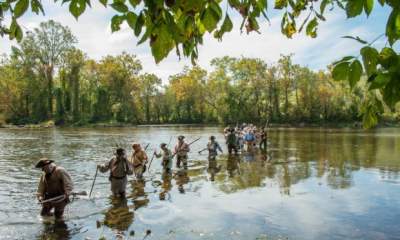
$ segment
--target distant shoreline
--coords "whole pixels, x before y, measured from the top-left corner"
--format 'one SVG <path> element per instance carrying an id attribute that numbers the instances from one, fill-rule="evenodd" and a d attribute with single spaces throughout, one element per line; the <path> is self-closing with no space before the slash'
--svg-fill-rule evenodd
<path id="1" fill-rule="evenodd" d="M 35 129 L 58 128 L 107 128 L 118 127 L 122 128 L 127 127 L 224 127 L 229 124 L 203 123 L 178 123 L 156 124 L 140 124 L 118 123 L 98 123 L 79 125 L 70 124 L 60 125 L 56 125 L 51 121 L 42 123 L 36 124 L 17 125 L 9 124 L 0 125 L 0 128 L 9 129 Z M 303 122 L 299 123 L 270 123 L 267 128 L 342 128 L 363 129 L 361 122 L 318 123 L 306 123 Z M 400 123 L 387 122 L 383 122 L 378 124 L 375 128 L 400 127 Z M 261 126 L 256 124 L 254 125 Z"/>

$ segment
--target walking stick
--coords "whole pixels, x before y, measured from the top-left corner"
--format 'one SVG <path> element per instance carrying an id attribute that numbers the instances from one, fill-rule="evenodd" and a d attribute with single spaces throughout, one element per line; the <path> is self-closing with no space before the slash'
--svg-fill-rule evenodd
<path id="1" fill-rule="evenodd" d="M 153 154 L 151 160 L 149 164 L 148 171 L 150 170 L 151 164 L 153 160 L 155 155 L 153 151 Z"/>
<path id="2" fill-rule="evenodd" d="M 96 171 L 93 181 L 89 195 L 89 199 L 90 199 L 92 191 L 94 186 L 98 171 L 98 168 L 96 168 Z"/>

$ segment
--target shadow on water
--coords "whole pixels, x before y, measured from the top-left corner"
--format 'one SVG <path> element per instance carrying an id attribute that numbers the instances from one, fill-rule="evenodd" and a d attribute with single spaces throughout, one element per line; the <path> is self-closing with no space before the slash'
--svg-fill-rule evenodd
<path id="1" fill-rule="evenodd" d="M 51 239 L 99 239 L 102 235 L 109 239 L 162 239 L 275 239 L 285 238 L 306 239 L 393 239 L 400 235 L 400 229 L 397 222 L 400 217 L 400 176 L 400 129 L 372 132 L 329 129 L 274 129 L 270 131 L 267 151 L 256 150 L 235 155 L 222 155 L 212 158 L 196 153 L 205 146 L 209 135 L 217 135 L 217 141 L 224 143 L 223 135 L 214 134 L 221 129 L 204 127 L 190 128 L 147 127 L 143 128 L 73 129 L 27 131 L 9 130 L 0 131 L 0 162 L 4 167 L 0 169 L 0 235 L 5 239 Z M 160 160 L 155 158 L 150 172 L 146 172 L 144 181 L 138 181 L 130 177 L 125 200 L 110 197 L 108 174 L 98 175 L 92 199 L 76 199 L 69 207 L 64 222 L 36 223 L 40 206 L 32 205 L 40 172 L 32 168 L 38 157 L 49 156 L 71 173 L 77 191 L 90 189 L 92 179 L 96 165 L 110 158 L 114 149 L 111 143 L 117 142 L 129 149 L 129 143 L 136 141 L 150 144 L 148 155 L 162 142 L 168 142 L 171 136 L 177 136 L 184 131 L 189 140 L 201 136 L 201 140 L 192 146 L 188 170 L 175 169 L 170 173 L 163 172 Z M 145 234 L 151 228 L 151 234 Z"/>

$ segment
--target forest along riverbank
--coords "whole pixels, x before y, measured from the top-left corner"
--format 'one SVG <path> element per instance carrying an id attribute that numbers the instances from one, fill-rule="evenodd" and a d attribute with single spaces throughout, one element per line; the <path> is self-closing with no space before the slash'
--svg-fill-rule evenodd
<path id="1" fill-rule="evenodd" d="M 20 129 L 22 128 L 27 129 L 50 128 L 109 128 L 124 127 L 128 128 L 133 127 L 175 127 L 179 126 L 198 127 L 222 127 L 230 124 L 224 124 L 226 125 L 216 123 L 214 124 L 191 123 L 183 124 L 179 123 L 159 124 L 156 123 L 152 124 L 140 124 L 118 123 L 120 122 L 112 123 L 102 123 L 84 124 L 78 126 L 74 124 L 69 124 L 57 125 L 52 121 L 48 121 L 43 123 L 35 124 L 27 124 L 23 125 L 7 124 L 6 123 L 0 124 L 0 128 L 16 129 Z M 309 123 L 299 122 L 297 123 L 268 123 L 268 128 L 343 128 L 362 129 L 362 122 L 337 122 L 315 123 Z M 374 128 L 396 128 L 400 127 L 400 123 L 396 122 L 381 122 Z M 261 123 L 256 125 L 262 126 L 266 124 Z"/>
<path id="2" fill-rule="evenodd" d="M 398 222 L 400 210 L 400 130 L 396 129 L 379 129 L 372 131 L 310 128 L 290 129 L 272 128 L 269 133 L 267 153 L 244 153 L 237 156 L 228 157 L 221 127 L 176 126 L 172 127 L 152 127 L 99 128 L 0 129 L 0 236 L 5 239 L 98 239 L 102 237 L 109 239 L 121 238 L 142 239 L 150 229 L 152 233 L 145 239 L 283 239 L 395 239 L 400 233 Z M 40 172 L 33 167 L 37 160 L 45 155 L 70 172 L 77 191 L 90 189 L 97 164 L 103 163 L 111 158 L 116 145 L 123 146 L 130 153 L 130 144 L 134 141 L 150 145 L 147 152 L 149 157 L 161 142 L 168 142 L 171 136 L 176 137 L 182 133 L 188 141 L 201 137 L 199 141 L 192 145 L 187 172 L 180 172 L 174 169 L 174 177 L 163 177 L 159 160 L 154 160 L 150 171 L 145 176 L 146 182 L 140 183 L 130 177 L 126 202 L 112 199 L 107 174 L 99 174 L 93 192 L 93 199 L 76 199 L 68 207 L 64 224 L 54 224 L 50 222 L 42 222 L 39 216 L 40 205 L 36 204 L 35 194 Z M 206 146 L 209 135 L 214 135 L 223 148 L 223 154 L 217 157 L 217 162 L 208 162 L 206 154 L 197 153 Z M 175 137 L 170 146 L 175 144 Z"/>

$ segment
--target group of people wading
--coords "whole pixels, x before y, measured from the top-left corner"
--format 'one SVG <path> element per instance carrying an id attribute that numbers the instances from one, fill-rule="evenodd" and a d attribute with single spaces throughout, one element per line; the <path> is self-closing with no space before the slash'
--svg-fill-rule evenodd
<path id="1" fill-rule="evenodd" d="M 252 124 L 244 124 L 234 127 L 230 126 L 225 128 L 224 131 L 229 154 L 230 154 L 234 151 L 237 155 L 238 151 L 242 151 L 240 152 L 246 151 L 250 152 L 254 151 L 257 146 L 262 150 L 266 150 L 267 146 L 267 133 L 264 127 L 258 128 Z"/>
<path id="2" fill-rule="evenodd" d="M 176 155 L 176 167 L 179 169 L 187 170 L 188 166 L 188 154 L 190 151 L 190 145 L 200 139 L 197 139 L 190 143 L 185 143 L 185 136 L 179 136 L 178 141 L 172 152 L 166 143 L 160 143 L 161 152 L 154 151 L 148 168 L 147 166 L 149 158 L 146 153 L 147 144 L 144 150 L 139 143 L 132 144 L 132 153 L 129 158 L 123 148 L 117 148 L 113 157 L 105 163 L 97 165 L 96 176 L 98 171 L 103 173 L 109 172 L 109 180 L 111 184 L 111 191 L 115 197 L 125 198 L 128 179 L 128 175 L 134 175 L 138 181 L 144 181 L 144 173 L 150 168 L 153 157 L 161 158 L 161 165 L 163 170 L 163 174 L 172 175 L 173 160 Z M 41 216 L 47 216 L 52 215 L 51 211 L 54 207 L 54 215 L 57 220 L 63 218 L 64 209 L 70 201 L 70 196 L 76 194 L 72 192 L 73 190 L 73 183 L 69 174 L 64 168 L 58 166 L 51 160 L 44 158 L 39 160 L 35 167 L 40 169 L 44 172 L 40 178 L 37 194 L 37 197 L 42 206 Z M 266 133 L 263 128 L 259 133 L 253 125 L 243 125 L 243 127 L 238 127 L 234 128 L 230 127 L 225 129 L 225 138 L 229 154 L 232 154 L 233 150 L 237 154 L 238 150 L 242 150 L 244 142 L 248 149 L 252 148 L 258 138 L 260 138 L 260 145 L 266 147 Z M 214 136 L 211 136 L 206 148 L 198 152 L 208 150 L 209 167 L 209 171 L 216 171 L 216 158 L 218 151 L 222 153 L 222 149 Z M 246 135 L 253 134 L 253 140 Z M 211 172 L 213 182 L 215 173 Z"/>

